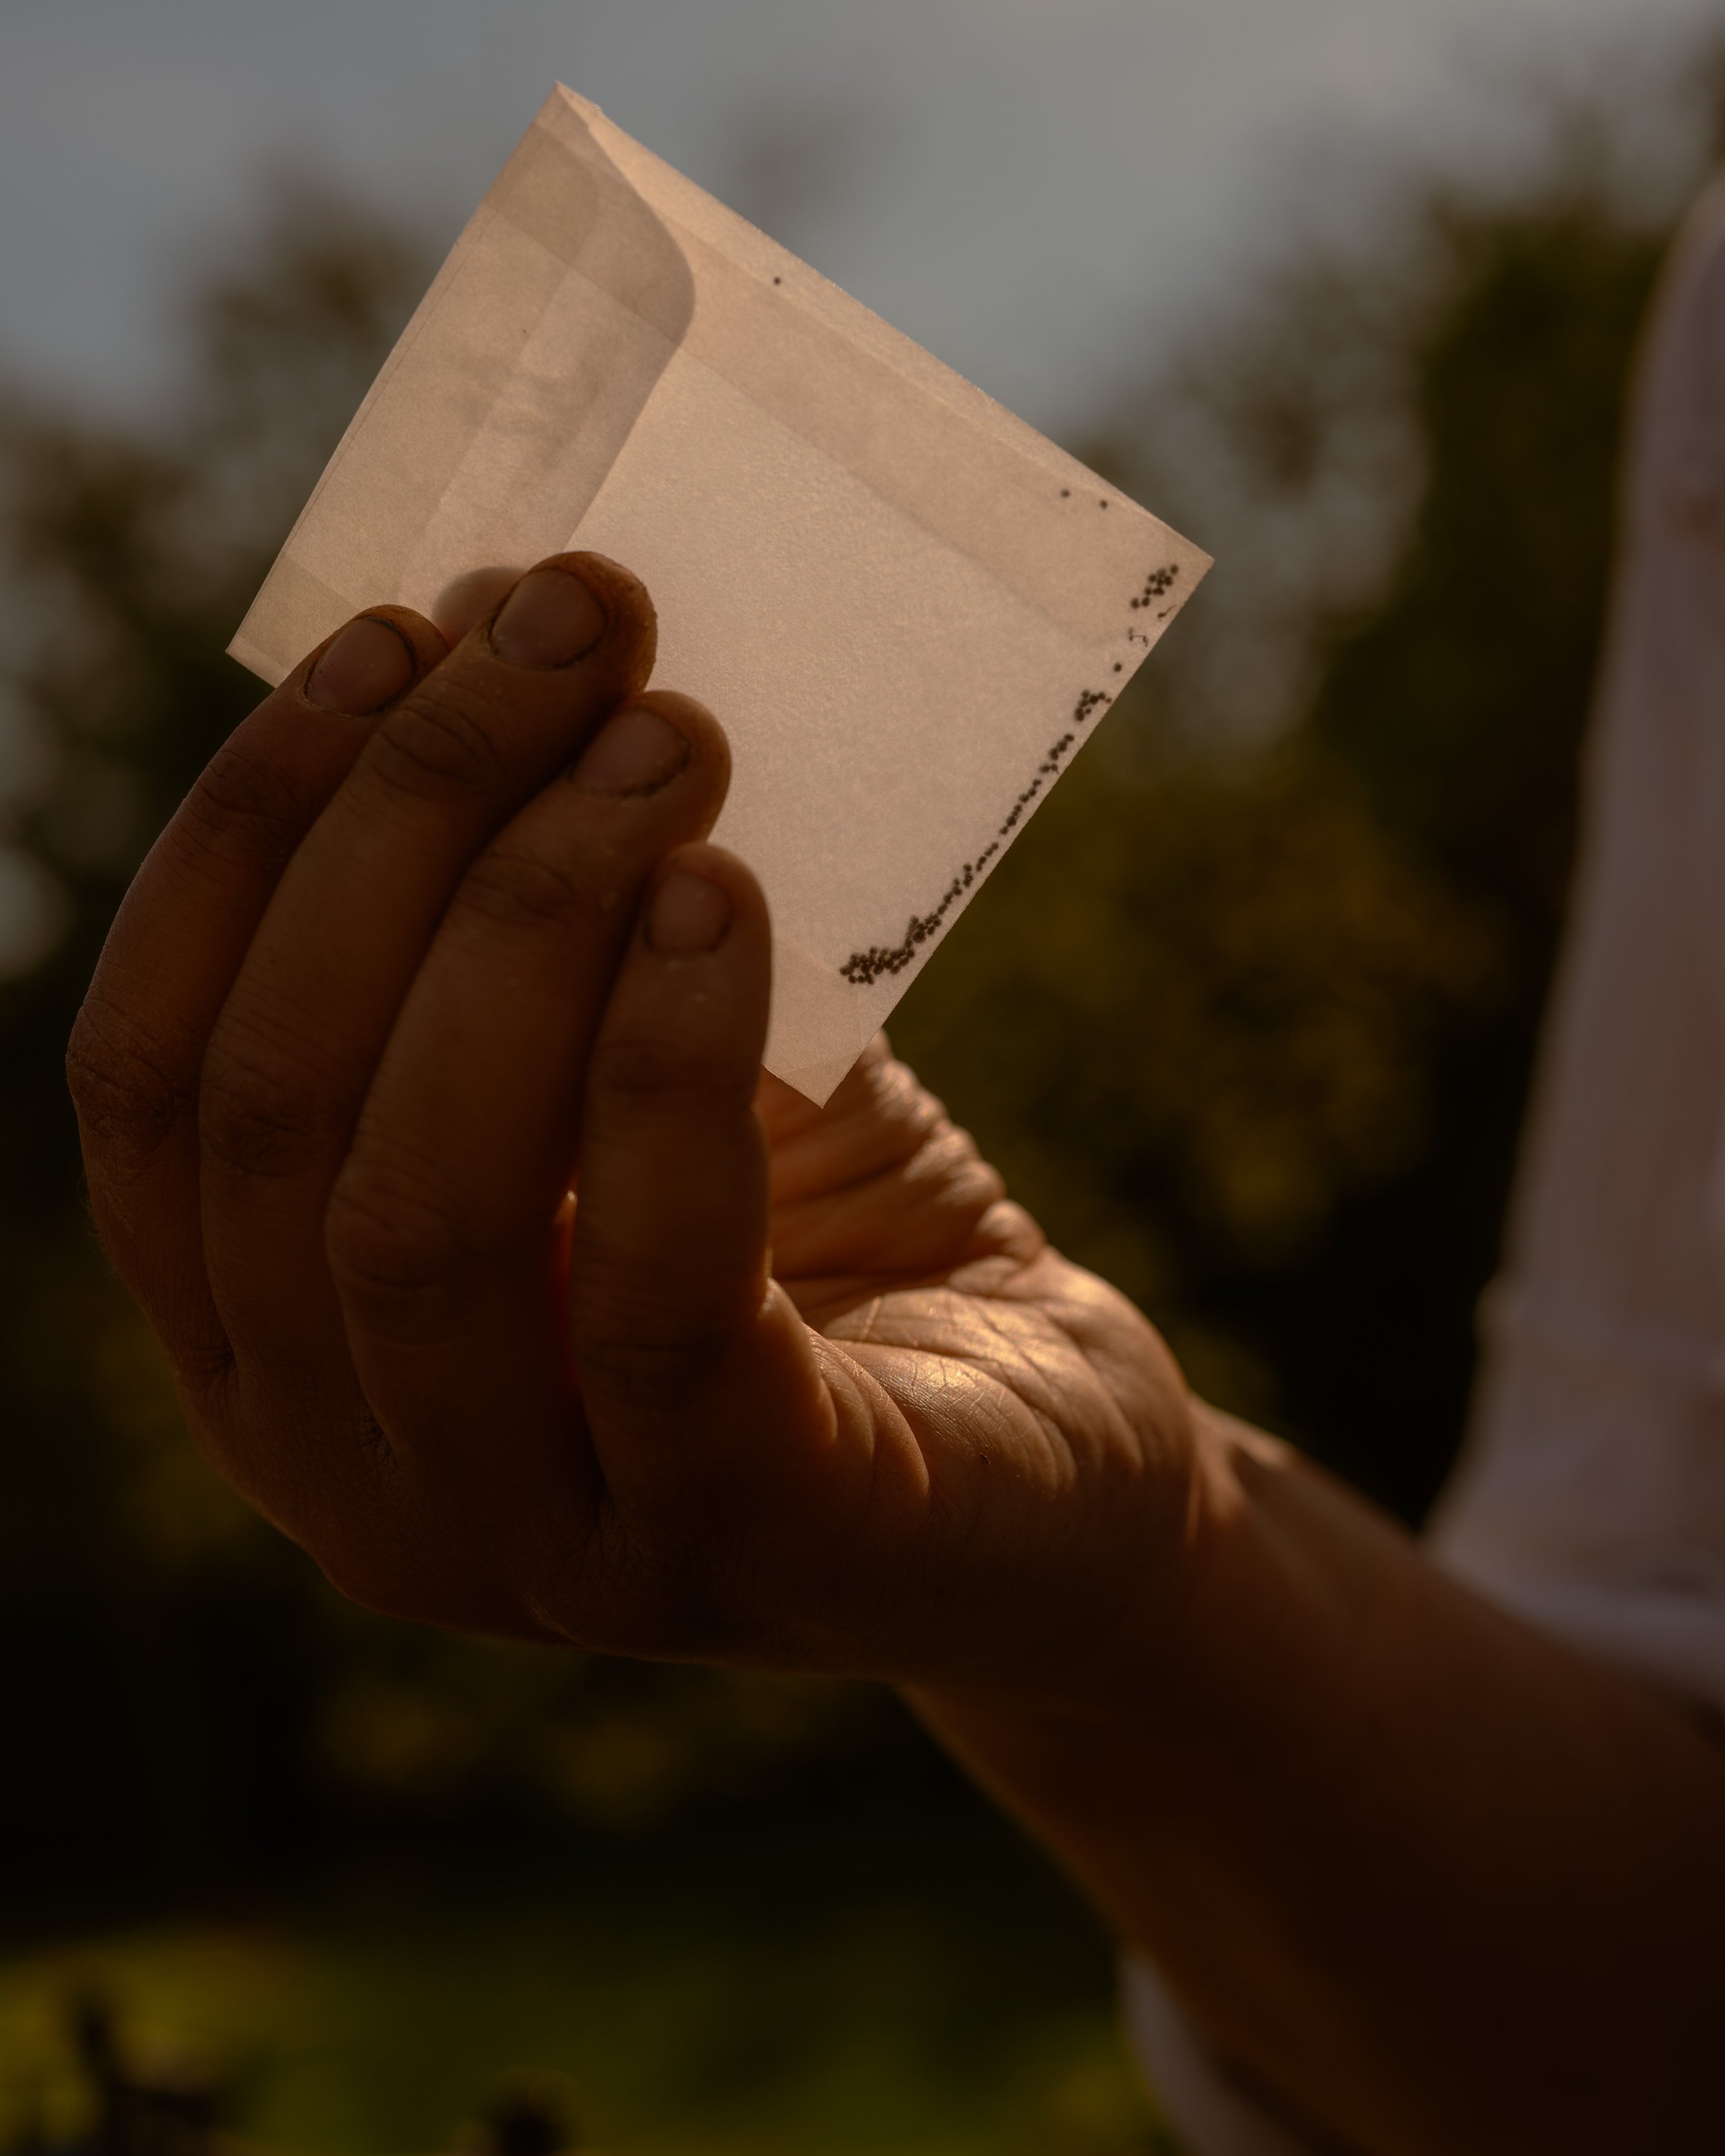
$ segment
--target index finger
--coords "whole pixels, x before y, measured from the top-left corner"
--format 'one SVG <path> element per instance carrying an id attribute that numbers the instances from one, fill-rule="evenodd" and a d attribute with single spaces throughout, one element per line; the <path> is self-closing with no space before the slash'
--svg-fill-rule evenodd
<path id="1" fill-rule="evenodd" d="M 68 1079 L 78 1112 L 93 1209 L 109 1253 L 183 1374 L 193 1380 L 217 1374 L 226 1362 L 226 1343 L 204 1276 L 199 1225 L 196 1097 L 205 1045 L 285 866 L 352 766 L 376 722 L 445 654 L 444 639 L 431 624 L 407 608 L 380 606 L 345 624 L 259 705 L 213 758 L 151 850 L 116 916 L 68 1047 Z"/>

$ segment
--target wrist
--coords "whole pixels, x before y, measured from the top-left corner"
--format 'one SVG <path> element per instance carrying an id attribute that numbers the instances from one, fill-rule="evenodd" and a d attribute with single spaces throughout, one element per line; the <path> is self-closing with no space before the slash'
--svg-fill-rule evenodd
<path id="1" fill-rule="evenodd" d="M 1060 1653 L 1047 1660 L 1016 1657 L 980 1677 L 906 1682 L 899 1687 L 915 1713 L 954 1748 L 981 1748 L 1028 1760 L 1044 1750 L 1069 1758 L 1076 1749 L 1137 1740 L 1150 1728 L 1168 1729 L 1214 1682 L 1223 1612 L 1230 1593 L 1224 1574 L 1238 1568 L 1240 1539 L 1249 1532 L 1250 1479 L 1285 1470 L 1291 1458 L 1286 1446 L 1192 1399 L 1181 1480 L 1154 1524 L 1088 1553 L 1082 1600 L 1097 1613 L 1094 1622 Z"/>
<path id="2" fill-rule="evenodd" d="M 1180 1866 L 1195 1858 L 1200 1872 L 1223 1858 L 1209 1841 L 1245 1788 L 1262 1779 L 1251 1737 L 1266 1690 L 1297 1693 L 1298 1642 L 1276 1639 L 1276 1610 L 1287 1589 L 1288 1554 L 1276 1522 L 1276 1486 L 1298 1476 L 1296 1455 L 1278 1442 L 1194 1400 L 1191 1491 L 1178 1561 L 1169 1576 L 1143 1584 L 1132 1620 L 1108 1655 L 1051 1684 L 903 1686 L 910 1709 L 970 1776 L 1057 1857 L 1122 1938 L 1152 1944 L 1187 1891 Z M 1184 1851 L 1171 1875 L 1163 1858 Z"/>

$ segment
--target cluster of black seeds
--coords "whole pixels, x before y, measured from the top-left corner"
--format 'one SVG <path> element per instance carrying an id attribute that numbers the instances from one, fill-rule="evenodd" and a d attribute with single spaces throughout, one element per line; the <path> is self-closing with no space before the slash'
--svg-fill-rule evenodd
<path id="1" fill-rule="evenodd" d="M 1151 607 L 1158 600 L 1166 596 L 1178 580 L 1179 574 L 1178 565 L 1160 567 L 1147 576 L 1142 593 L 1130 602 L 1132 610 Z"/>
<path id="2" fill-rule="evenodd" d="M 1075 703 L 1070 726 L 1045 755 L 1026 788 L 1017 798 L 994 837 L 975 860 L 963 865 L 931 911 L 911 916 L 903 940 L 893 947 L 874 946 L 866 951 L 854 952 L 839 969 L 842 977 L 859 985 L 869 985 L 883 976 L 896 975 L 911 963 L 917 949 L 938 932 L 953 906 L 970 890 L 1017 826 L 1046 783 L 1053 778 L 1078 739 L 1077 730 L 1085 725 L 1098 707 L 1112 701 L 1103 690 L 1085 690 Z"/>

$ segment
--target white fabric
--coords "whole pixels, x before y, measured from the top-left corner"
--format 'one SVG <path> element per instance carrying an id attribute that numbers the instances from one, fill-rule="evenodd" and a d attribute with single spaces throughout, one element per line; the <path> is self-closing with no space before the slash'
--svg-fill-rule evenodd
<path id="1" fill-rule="evenodd" d="M 1725 182 L 1704 198 L 1679 246 L 1648 357 L 1631 467 L 1625 559 L 1589 776 L 1590 803 L 1568 952 L 1560 977 L 1522 1170 L 1507 1270 L 1486 1302 L 1488 1353 L 1471 1444 L 1431 1532 L 1440 1561 L 1531 1619 L 1697 1703 L 1725 1713 Z"/>
<path id="2" fill-rule="evenodd" d="M 1152 2083 L 1162 2110 L 1191 2156 L 1320 2156 L 1318 2147 L 1271 2119 L 1230 2077 L 1196 2034 L 1155 1969 L 1142 1960 L 1130 1959 L 1124 1969 L 1124 2009 L 1132 2043 Z"/>
<path id="3" fill-rule="evenodd" d="M 1431 1527 L 1430 1548 L 1440 1563 L 1530 1621 L 1702 1710 L 1725 1716 L 1725 178 L 1697 205 L 1672 259 L 1643 372 L 1626 505 L 1625 552 L 1588 770 L 1589 807 L 1571 920 L 1521 1173 L 1506 1273 L 1486 1300 L 1486 1359 L 1468 1448 Z M 1153 1972 L 1129 1969 L 1127 2009 L 1139 2055 L 1193 2156 L 1301 2156 L 1306 2146 L 1251 2109 L 1223 2078 Z"/>

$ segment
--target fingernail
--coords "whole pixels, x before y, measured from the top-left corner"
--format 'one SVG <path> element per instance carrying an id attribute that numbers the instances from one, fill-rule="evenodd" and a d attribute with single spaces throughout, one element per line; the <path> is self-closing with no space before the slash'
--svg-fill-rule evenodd
<path id="1" fill-rule="evenodd" d="M 730 893 L 715 880 L 678 870 L 664 879 L 652 901 L 648 920 L 648 942 L 655 951 L 665 956 L 691 956 L 715 951 L 724 939 L 732 921 L 733 911 Z"/>
<path id="2" fill-rule="evenodd" d="M 319 660 L 305 683 L 306 698 L 321 707 L 347 716 L 367 716 L 397 699 L 412 682 L 418 662 L 403 635 L 390 623 L 371 617 L 360 617 L 341 631 Z"/>
<path id="3" fill-rule="evenodd" d="M 582 789 L 603 794 L 649 793 L 660 789 L 685 767 L 690 754 L 688 740 L 661 715 L 649 709 L 633 706 L 614 713 L 578 761 L 570 776 Z"/>
<path id="4" fill-rule="evenodd" d="M 465 572 L 446 586 L 430 608 L 432 620 L 451 644 L 459 642 L 501 603 L 526 571 L 521 567 L 485 566 Z"/>
<path id="5" fill-rule="evenodd" d="M 532 571 L 516 584 L 491 629 L 490 641 L 498 655 L 511 665 L 544 670 L 559 669 L 585 655 L 598 641 L 607 624 L 606 613 L 592 591 L 572 572 L 559 568 L 542 568 Z"/>

